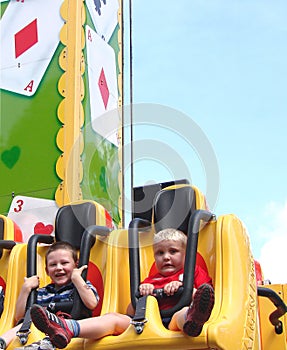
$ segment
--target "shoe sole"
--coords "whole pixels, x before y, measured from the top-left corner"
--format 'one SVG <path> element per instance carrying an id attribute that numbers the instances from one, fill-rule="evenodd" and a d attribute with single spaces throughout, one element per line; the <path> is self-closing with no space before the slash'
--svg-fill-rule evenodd
<path id="1" fill-rule="evenodd" d="M 26 348 L 25 346 L 14 348 L 14 350 L 35 350 L 39 348 L 39 344 L 36 348 L 36 346 L 34 347 L 30 347 L 26 345 Z"/>
<path id="2" fill-rule="evenodd" d="M 39 344 L 34 343 L 35 345 L 36 346 L 28 345 L 20 347 L 14 348 L 14 350 L 49 350 L 47 349 L 51 350 L 55 350 L 55 348 L 53 347 L 46 348 L 42 348 L 40 342 L 37 343 Z"/>
<path id="3" fill-rule="evenodd" d="M 183 330 L 187 335 L 195 337 L 201 333 L 204 323 L 208 320 L 212 311 L 214 304 L 214 292 L 213 288 L 209 285 L 205 284 L 205 285 L 200 286 L 194 296 L 193 305 L 189 311 L 188 309 L 187 320 L 183 326 Z"/>
<path id="4" fill-rule="evenodd" d="M 48 335 L 53 345 L 58 348 L 61 349 L 65 348 L 68 345 L 69 341 L 68 337 L 66 336 L 62 333 L 57 333 L 57 331 L 55 331 L 55 328 L 50 326 L 50 321 L 45 311 L 41 306 L 37 305 L 33 305 L 31 309 L 31 317 L 33 322 L 40 331 Z"/>

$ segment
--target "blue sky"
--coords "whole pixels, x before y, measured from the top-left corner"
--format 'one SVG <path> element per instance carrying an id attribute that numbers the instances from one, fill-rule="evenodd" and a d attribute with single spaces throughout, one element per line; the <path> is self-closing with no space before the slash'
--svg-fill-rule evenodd
<path id="1" fill-rule="evenodd" d="M 212 209 L 218 215 L 234 213 L 245 223 L 249 233 L 254 255 L 262 264 L 265 276 L 275 283 L 287 282 L 285 268 L 286 264 L 287 228 L 287 164 L 286 160 L 287 136 L 287 2 L 278 0 L 247 1 L 243 0 L 182 0 L 178 2 L 167 0 L 156 0 L 149 7 L 145 1 L 133 1 L 132 7 L 133 15 L 133 93 L 134 103 L 156 104 L 169 107 L 181 116 L 175 122 L 175 129 L 181 128 L 176 124 L 185 114 L 204 133 L 216 157 L 219 175 L 219 184 L 216 203 L 212 203 Z M 191 138 L 187 143 L 181 138 L 180 131 L 175 134 L 161 126 L 140 125 L 138 118 L 135 133 L 135 140 L 152 139 L 165 145 L 163 149 L 170 147 L 177 152 L 188 169 L 193 184 L 197 186 L 205 193 L 208 186 L 213 180 L 211 175 L 207 173 L 205 151 L 199 150 Z M 156 159 L 141 159 L 136 153 L 134 185 L 170 180 L 171 167 Z"/>

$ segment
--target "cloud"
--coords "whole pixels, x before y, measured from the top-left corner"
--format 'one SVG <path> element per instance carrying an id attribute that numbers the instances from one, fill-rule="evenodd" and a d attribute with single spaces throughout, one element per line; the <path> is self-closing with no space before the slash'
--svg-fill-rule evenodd
<path id="1" fill-rule="evenodd" d="M 265 279 L 269 279 L 272 284 L 283 283 L 287 283 L 287 273 L 286 269 L 287 263 L 287 249 L 286 251 L 287 243 L 287 200 L 283 206 L 272 201 L 266 208 L 266 213 L 265 217 L 270 219 L 265 230 L 264 234 L 268 239 L 261 248 L 260 257 L 259 261 L 261 265 Z"/>

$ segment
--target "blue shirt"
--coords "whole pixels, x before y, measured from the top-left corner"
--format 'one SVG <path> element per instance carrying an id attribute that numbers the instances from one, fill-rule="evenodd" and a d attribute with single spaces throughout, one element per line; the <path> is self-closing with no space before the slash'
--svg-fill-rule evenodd
<path id="1" fill-rule="evenodd" d="M 66 302 L 68 301 L 73 302 L 73 301 L 75 286 L 71 283 L 58 289 L 55 288 L 55 285 L 56 284 L 52 283 L 42 288 L 39 288 L 37 292 L 37 304 L 41 305 L 46 304 L 51 304 L 59 302 Z M 88 286 L 93 292 L 96 297 L 97 301 L 99 301 L 99 296 L 97 291 L 95 287 L 88 281 L 85 282 Z"/>

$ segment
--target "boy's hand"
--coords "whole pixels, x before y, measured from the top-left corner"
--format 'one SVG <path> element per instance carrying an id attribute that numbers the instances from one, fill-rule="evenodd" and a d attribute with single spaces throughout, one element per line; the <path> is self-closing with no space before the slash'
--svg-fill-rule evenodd
<path id="1" fill-rule="evenodd" d="M 81 275 L 84 270 L 87 269 L 88 266 L 86 265 L 84 265 L 79 268 L 77 268 L 73 269 L 72 275 L 71 276 L 71 280 L 74 281 L 74 280 L 80 278 L 78 277 L 82 278 L 82 276 Z"/>
<path id="2" fill-rule="evenodd" d="M 151 295 L 153 294 L 154 286 L 153 284 L 145 283 L 143 285 L 142 283 L 139 287 L 140 294 L 143 296 L 147 295 Z"/>
<path id="3" fill-rule="evenodd" d="M 23 287 L 26 288 L 27 288 L 28 291 L 30 291 L 34 289 L 39 287 L 39 277 L 35 275 L 30 277 L 25 277 L 24 279 L 24 283 Z"/>
<path id="4" fill-rule="evenodd" d="M 177 291 L 183 284 L 181 281 L 173 281 L 169 283 L 164 286 L 164 293 L 169 296 L 170 296 L 174 295 Z"/>

